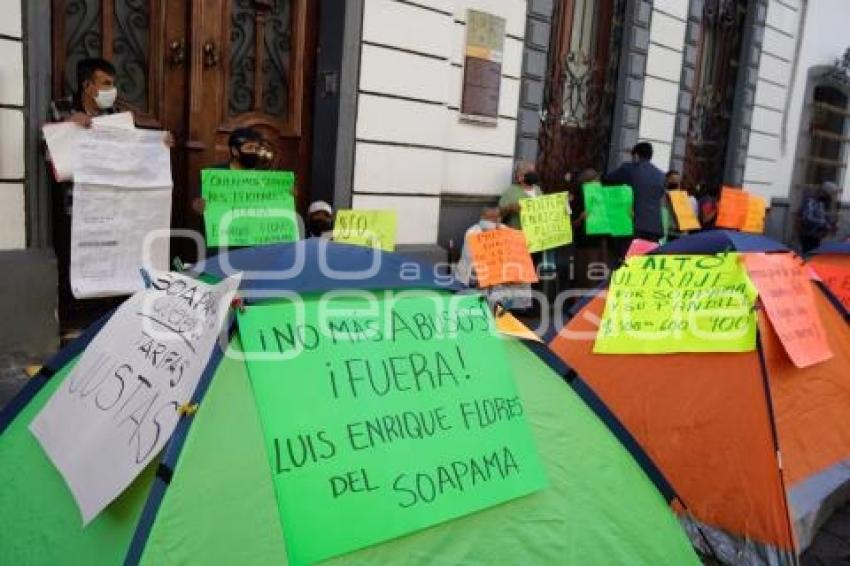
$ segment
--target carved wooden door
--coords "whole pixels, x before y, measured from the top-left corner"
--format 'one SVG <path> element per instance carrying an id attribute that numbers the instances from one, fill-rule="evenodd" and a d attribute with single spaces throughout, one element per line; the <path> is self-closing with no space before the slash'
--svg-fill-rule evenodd
<path id="1" fill-rule="evenodd" d="M 309 180 L 312 91 L 315 54 L 315 0 L 192 0 L 191 12 L 192 30 L 188 110 L 188 138 L 185 145 L 188 156 L 189 191 L 192 196 L 198 195 L 201 169 L 213 163 L 227 161 L 229 153 L 227 143 L 229 134 L 236 128 L 250 126 L 260 130 L 271 145 L 275 155 L 274 168 L 295 171 L 299 202 L 303 205 Z"/>

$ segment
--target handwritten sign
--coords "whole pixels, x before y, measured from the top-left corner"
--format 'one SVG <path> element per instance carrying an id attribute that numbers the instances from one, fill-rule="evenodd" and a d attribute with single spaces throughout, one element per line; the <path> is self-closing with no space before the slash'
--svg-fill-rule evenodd
<path id="1" fill-rule="evenodd" d="M 828 344 L 825 331 L 819 317 L 812 292 L 812 286 L 800 261 L 790 253 L 770 254 L 753 254 L 745 254 L 744 260 L 750 277 L 757 287 L 762 302 L 772 325 L 790 358 L 796 367 L 805 368 L 827 360 L 833 357 Z"/>
<path id="2" fill-rule="evenodd" d="M 767 202 L 765 198 L 757 195 L 749 195 L 747 212 L 742 226 L 740 231 L 751 233 L 762 234 L 765 230 L 765 222 L 767 206 Z"/>
<path id="3" fill-rule="evenodd" d="M 699 222 L 690 203 L 688 193 L 681 190 L 676 190 L 667 192 L 679 230 L 684 232 L 686 231 L 699 230 L 701 227 Z"/>
<path id="4" fill-rule="evenodd" d="M 397 214 L 395 210 L 339 210 L 336 216 L 333 233 L 333 240 L 337 242 L 363 246 L 388 251 L 394 251 L 396 243 L 397 221 Z"/>
<path id="5" fill-rule="evenodd" d="M 152 288 L 136 293 L 121 306 L 86 349 L 73 369 L 30 425 L 30 429 L 69 487 L 80 509 L 83 523 L 87 524 L 132 483 L 168 441 L 180 417 L 177 408 L 191 400 L 228 311 L 231 298 L 239 283 L 239 277 L 232 277 L 214 287 L 174 273 L 163 273 L 155 277 Z"/>
<path id="6" fill-rule="evenodd" d="M 745 222 L 749 208 L 749 195 L 740 188 L 723 187 L 719 204 L 716 225 L 719 228 L 723 228 L 739 230 L 742 228 Z"/>
<path id="7" fill-rule="evenodd" d="M 204 216 L 207 244 L 212 247 L 229 246 L 248 246 L 297 241 L 299 234 L 294 201 L 294 176 L 293 172 L 219 169 L 207 169 L 202 171 L 202 196 L 206 202 Z"/>
<path id="8" fill-rule="evenodd" d="M 850 258 L 846 261 L 836 262 L 811 261 L 808 265 L 817 275 L 820 279 L 842 304 L 847 311 L 850 311 Z"/>
<path id="9" fill-rule="evenodd" d="M 529 250 L 532 253 L 559 247 L 572 243 L 573 239 L 572 226 L 569 214 L 568 193 L 558 193 L 549 195 L 520 200 L 522 229 L 527 241 Z"/>
<path id="10" fill-rule="evenodd" d="M 290 563 L 296 565 L 319 561 L 446 521 L 543 489 L 546 481 L 500 338 L 496 335 L 491 313 L 479 296 L 432 295 L 391 299 L 340 298 L 251 307 L 239 315 L 239 326 L 266 441 Z"/>
<path id="11" fill-rule="evenodd" d="M 597 182 L 583 184 L 583 192 L 587 217 L 585 223 L 587 235 L 609 234 L 615 236 L 627 236 L 634 234 L 633 219 L 633 212 L 634 198 L 632 188 L 626 185 L 618 186 L 603 186 Z"/>
<path id="12" fill-rule="evenodd" d="M 614 273 L 594 349 L 595 354 L 654 354 L 680 352 L 742 352 L 755 350 L 756 320 L 753 308 L 756 291 L 736 253 L 723 255 L 655 255 L 632 257 Z"/>
<path id="13" fill-rule="evenodd" d="M 471 235 L 468 240 L 476 276 L 481 287 L 489 287 L 507 283 L 534 283 L 538 281 L 534 265 L 528 250 L 525 237 L 522 232 L 508 228 L 486 231 Z"/>

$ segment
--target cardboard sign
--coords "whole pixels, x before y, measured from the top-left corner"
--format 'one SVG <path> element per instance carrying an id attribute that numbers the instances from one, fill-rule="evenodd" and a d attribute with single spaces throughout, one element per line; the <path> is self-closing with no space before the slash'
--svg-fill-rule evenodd
<path id="1" fill-rule="evenodd" d="M 585 223 L 587 235 L 594 235 L 609 234 L 615 236 L 627 236 L 634 234 L 633 215 L 634 198 L 632 188 L 626 185 L 616 186 L 603 186 L 598 182 L 583 184 L 583 192 L 587 217 Z"/>
<path id="2" fill-rule="evenodd" d="M 486 303 L 478 296 L 432 294 L 399 298 L 353 296 L 251 307 L 239 315 L 239 329 L 266 443 L 290 565 L 308 564 L 372 545 L 511 500 L 545 488 L 546 480 L 501 341 Z"/>
<path id="3" fill-rule="evenodd" d="M 645 255 L 659 247 L 659 243 L 637 238 L 632 241 L 626 253 L 626 259 L 637 256 Z"/>
<path id="4" fill-rule="evenodd" d="M 593 352 L 604 354 L 655 354 L 681 352 L 742 352 L 755 350 L 756 319 L 753 307 L 757 293 L 737 254 L 719 255 L 654 255 L 631 257 L 613 274 L 602 319 Z"/>
<path id="5" fill-rule="evenodd" d="M 715 225 L 719 228 L 723 228 L 739 230 L 742 228 L 746 220 L 749 207 L 749 195 L 740 188 L 723 187 L 719 204 L 717 217 Z"/>
<path id="6" fill-rule="evenodd" d="M 743 225 L 741 227 L 741 231 L 750 233 L 763 234 L 765 230 L 765 223 L 767 207 L 767 202 L 765 198 L 757 195 L 749 195 L 747 213 L 745 217 Z"/>
<path id="7" fill-rule="evenodd" d="M 87 524 L 132 483 L 168 441 L 180 418 L 179 407 L 191 400 L 228 312 L 230 301 L 239 284 L 239 277 L 231 277 L 215 287 L 174 273 L 163 273 L 156 276 L 150 289 L 137 293 L 122 305 L 88 346 L 64 381 L 30 424 L 30 429 L 67 484 L 81 511 L 83 524 Z"/>
<path id="8" fill-rule="evenodd" d="M 395 210 L 341 210 L 336 214 L 332 239 L 336 242 L 363 246 L 386 251 L 394 251 L 396 246 L 397 214 Z"/>
<path id="9" fill-rule="evenodd" d="M 812 292 L 812 286 L 800 261 L 791 253 L 766 254 L 754 253 L 745 255 L 744 259 L 750 277 L 757 287 L 762 302 L 772 325 L 790 358 L 796 367 L 805 368 L 829 359 L 833 357 L 828 344 L 825 331 L 819 317 Z"/>
<path id="10" fill-rule="evenodd" d="M 850 259 L 843 264 L 831 263 L 826 263 L 819 261 L 813 261 L 807 265 L 820 279 L 842 304 L 847 311 L 850 311 Z"/>
<path id="11" fill-rule="evenodd" d="M 690 203 L 688 193 L 681 190 L 675 190 L 667 192 L 679 231 L 686 232 L 686 231 L 699 230 L 701 226 Z"/>
<path id="12" fill-rule="evenodd" d="M 507 283 L 536 283 L 538 280 L 532 259 L 529 253 L 525 237 L 522 232 L 508 228 L 486 231 L 471 235 L 468 239 L 474 268 L 480 287 L 490 287 Z"/>
<path id="13" fill-rule="evenodd" d="M 212 247 L 245 246 L 261 245 L 295 241 L 299 238 L 298 221 L 295 213 L 294 190 L 294 176 L 293 172 L 219 169 L 207 169 L 202 171 L 202 196 L 206 202 L 204 216 L 207 244 Z"/>
<path id="14" fill-rule="evenodd" d="M 526 237 L 529 250 L 532 253 L 559 247 L 572 243 L 573 239 L 572 227 L 568 202 L 568 193 L 559 193 L 549 195 L 520 200 L 522 230 Z"/>

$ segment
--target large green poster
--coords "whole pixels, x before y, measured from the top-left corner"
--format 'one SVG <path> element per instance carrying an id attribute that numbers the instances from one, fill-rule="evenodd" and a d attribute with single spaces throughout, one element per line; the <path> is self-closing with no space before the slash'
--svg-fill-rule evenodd
<path id="1" fill-rule="evenodd" d="M 294 202 L 294 176 L 293 172 L 244 170 L 207 169 L 202 171 L 202 196 L 206 201 L 204 216 L 207 244 L 212 247 L 227 246 L 247 246 L 296 241 L 299 236 L 298 225 Z"/>
<path id="2" fill-rule="evenodd" d="M 587 216 L 586 221 L 586 234 L 591 235 L 609 234 L 615 236 L 628 236 L 634 234 L 633 221 L 633 212 L 634 198 L 632 189 L 629 185 L 611 186 L 603 186 L 597 182 L 583 184 L 583 192 Z"/>
<path id="3" fill-rule="evenodd" d="M 291 564 L 311 563 L 384 541 L 540 490 L 547 484 L 501 340 L 495 333 L 493 317 L 480 297 L 421 293 L 415 296 L 368 298 L 343 297 L 249 307 L 239 315 L 240 333 L 263 428 Z"/>

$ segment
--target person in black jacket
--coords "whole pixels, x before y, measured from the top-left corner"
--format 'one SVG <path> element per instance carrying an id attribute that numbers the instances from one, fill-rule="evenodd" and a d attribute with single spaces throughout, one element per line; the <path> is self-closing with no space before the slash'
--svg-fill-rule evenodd
<path id="1" fill-rule="evenodd" d="M 602 183 L 608 185 L 617 185 L 626 184 L 632 187 L 634 194 L 634 217 L 635 237 L 653 241 L 659 240 L 663 234 L 661 214 L 661 205 L 662 199 L 665 195 L 665 176 L 663 172 L 651 163 L 653 148 L 649 142 L 642 142 L 635 145 L 632 151 L 632 161 L 621 165 L 618 169 L 602 177 Z"/>

